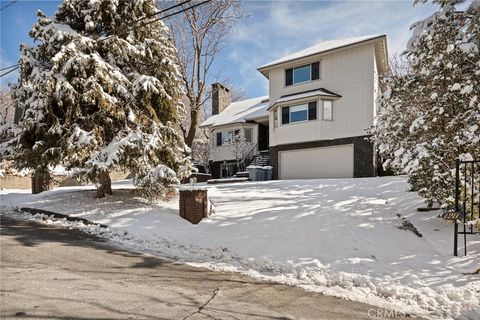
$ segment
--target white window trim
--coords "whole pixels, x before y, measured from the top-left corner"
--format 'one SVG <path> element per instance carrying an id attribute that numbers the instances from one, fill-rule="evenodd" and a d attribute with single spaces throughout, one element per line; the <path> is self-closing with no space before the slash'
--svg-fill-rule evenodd
<path id="1" fill-rule="evenodd" d="M 334 110 L 333 103 L 334 101 L 330 99 L 322 99 L 322 121 L 334 121 Z M 324 103 L 327 102 L 331 102 L 331 119 L 326 119 L 325 116 L 325 110 Z"/>
<path id="2" fill-rule="evenodd" d="M 294 105 L 287 106 L 289 105 L 280 106 L 279 108 L 285 107 L 289 107 L 289 123 L 283 124 L 281 124 L 281 122 L 278 123 L 282 125 L 282 126 L 310 122 L 317 121 L 319 120 L 318 111 L 319 111 L 318 100 L 311 100 L 309 101 Z M 303 106 L 301 105 L 305 105 L 307 110 L 307 119 L 305 120 L 292 122 L 291 119 L 291 112 L 290 112 L 292 107 Z M 317 107 L 316 105 L 317 111 L 317 115 L 316 119 L 310 120 L 308 118 L 308 106 L 310 102 L 314 102 L 315 101 L 317 102 Z M 322 118 L 323 116 L 323 101 L 322 103 Z M 332 119 L 333 117 L 333 102 L 332 104 Z"/>

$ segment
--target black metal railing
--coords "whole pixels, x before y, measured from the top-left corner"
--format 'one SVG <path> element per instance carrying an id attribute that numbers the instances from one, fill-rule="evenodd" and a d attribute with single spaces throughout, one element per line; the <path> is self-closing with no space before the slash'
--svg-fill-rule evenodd
<path id="1" fill-rule="evenodd" d="M 454 255 L 458 256 L 458 235 L 463 235 L 464 254 L 467 255 L 467 235 L 480 234 L 478 227 L 475 222 L 480 216 L 480 160 L 462 160 L 456 159 L 455 178 L 455 206 L 454 229 Z M 463 230 L 459 232 L 459 224 L 463 225 Z"/>
<path id="2" fill-rule="evenodd" d="M 238 163 L 238 171 L 245 171 L 248 166 L 250 165 L 253 160 L 255 156 L 255 151 L 257 147 L 257 144 L 254 144 L 252 148 L 250 150 Z"/>

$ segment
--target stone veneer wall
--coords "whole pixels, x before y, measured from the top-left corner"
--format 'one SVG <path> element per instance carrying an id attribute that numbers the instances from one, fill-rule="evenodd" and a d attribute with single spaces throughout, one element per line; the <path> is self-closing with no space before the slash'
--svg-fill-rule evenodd
<path id="1" fill-rule="evenodd" d="M 374 150 L 375 150 L 374 145 L 369 141 L 365 139 L 370 136 L 358 136 L 356 137 L 352 137 L 329 140 L 322 140 L 282 145 L 274 146 L 269 148 L 270 154 L 270 165 L 273 166 L 273 179 L 278 179 L 278 155 L 279 151 L 283 151 L 292 150 L 313 148 L 352 144 L 354 145 L 354 177 L 369 177 L 376 176 L 376 158 Z"/>

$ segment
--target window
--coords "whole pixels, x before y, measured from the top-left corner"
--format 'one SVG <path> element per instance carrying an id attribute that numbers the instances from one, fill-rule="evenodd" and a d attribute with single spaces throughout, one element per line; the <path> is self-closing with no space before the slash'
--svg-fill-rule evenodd
<path id="1" fill-rule="evenodd" d="M 253 132 L 251 128 L 245 128 L 244 131 L 244 136 L 246 141 L 248 142 L 252 142 L 252 136 Z"/>
<path id="2" fill-rule="evenodd" d="M 296 122 L 300 122 L 310 120 L 317 120 L 317 104 L 316 100 L 311 102 L 299 105 L 288 107 L 282 107 L 282 124 L 286 124 Z"/>
<path id="3" fill-rule="evenodd" d="M 308 105 L 306 104 L 302 105 L 300 105 L 291 107 L 290 110 L 290 122 L 297 122 L 304 121 L 308 119 Z"/>
<path id="4" fill-rule="evenodd" d="M 323 100 L 323 120 L 333 120 L 333 101 L 329 100 Z"/>
<path id="5" fill-rule="evenodd" d="M 277 128 L 278 126 L 278 109 L 275 109 L 273 116 L 274 118 L 274 128 Z"/>
<path id="6" fill-rule="evenodd" d="M 228 145 L 233 143 L 234 141 L 234 137 L 238 135 L 239 135 L 240 130 L 235 130 L 233 131 L 226 131 L 217 133 L 217 146 Z"/>
<path id="7" fill-rule="evenodd" d="M 293 68 L 285 69 L 285 85 L 288 86 L 294 84 L 298 84 L 311 81 L 316 80 L 320 78 L 320 62 L 316 62 L 314 63 L 305 65 Z"/>
<path id="8" fill-rule="evenodd" d="M 311 79 L 311 65 L 308 65 L 299 67 L 293 69 L 293 84 L 295 84 L 310 81 Z"/>

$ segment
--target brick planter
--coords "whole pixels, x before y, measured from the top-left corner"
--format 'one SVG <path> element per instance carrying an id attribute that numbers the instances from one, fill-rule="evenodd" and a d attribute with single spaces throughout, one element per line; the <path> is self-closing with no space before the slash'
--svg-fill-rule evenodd
<path id="1" fill-rule="evenodd" d="M 209 204 L 206 189 L 185 189 L 179 191 L 180 195 L 179 198 L 179 213 L 181 217 L 187 220 L 193 224 L 198 224 L 203 218 L 208 217 L 209 213 Z"/>

